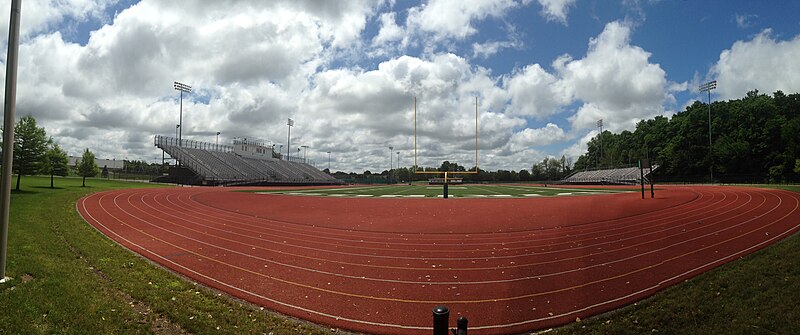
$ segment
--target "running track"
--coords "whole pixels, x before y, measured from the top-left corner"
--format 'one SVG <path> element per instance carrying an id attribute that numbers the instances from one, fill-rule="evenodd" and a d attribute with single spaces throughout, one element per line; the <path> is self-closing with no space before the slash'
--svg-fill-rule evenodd
<path id="1" fill-rule="evenodd" d="M 235 192 L 230 188 L 177 188 L 120 190 L 92 194 L 78 201 L 78 211 L 91 225 L 125 247 L 198 282 L 278 312 L 343 329 L 380 334 L 430 334 L 432 307 L 443 303 L 451 309 L 451 325 L 460 314 L 469 318 L 470 334 L 496 334 L 517 333 L 564 324 L 635 302 L 667 287 L 755 251 L 800 230 L 800 194 L 785 191 L 734 187 L 667 187 L 654 198 L 642 200 L 638 193 L 577 197 L 518 199 L 350 199 L 269 195 Z"/>

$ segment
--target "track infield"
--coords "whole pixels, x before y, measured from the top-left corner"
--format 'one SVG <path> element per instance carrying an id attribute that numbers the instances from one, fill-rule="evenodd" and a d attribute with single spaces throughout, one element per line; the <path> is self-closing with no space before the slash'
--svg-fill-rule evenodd
<path id="1" fill-rule="evenodd" d="M 622 193 L 588 196 L 493 199 L 412 199 L 299 196 L 237 192 L 235 188 L 180 188 L 120 190 L 97 193 L 79 200 L 78 212 L 102 233 L 135 252 L 196 281 L 273 310 L 326 325 L 362 332 L 386 334 L 430 334 L 432 308 L 443 303 L 451 309 L 451 325 L 460 314 L 469 318 L 470 334 L 518 333 L 567 323 L 632 303 L 710 269 L 753 252 L 800 230 L 800 194 L 785 191 L 737 187 L 661 187 L 654 199 L 641 199 L 639 193 Z"/>

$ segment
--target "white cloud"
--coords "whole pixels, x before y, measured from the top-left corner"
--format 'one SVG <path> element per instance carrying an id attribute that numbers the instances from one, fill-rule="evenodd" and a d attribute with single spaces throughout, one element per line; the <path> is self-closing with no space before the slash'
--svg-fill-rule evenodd
<path id="1" fill-rule="evenodd" d="M 489 41 L 482 43 L 473 42 L 472 47 L 472 58 L 482 58 L 486 59 L 496 54 L 500 51 L 507 48 L 514 48 L 518 49 L 522 48 L 524 44 L 518 35 L 516 29 L 513 25 L 507 24 L 505 28 L 508 40 L 500 41 Z"/>
<path id="2" fill-rule="evenodd" d="M 736 41 L 730 49 L 722 51 L 717 62 L 711 70 L 710 76 L 716 78 L 718 84 L 716 92 L 724 99 L 734 99 L 742 97 L 749 91 L 757 89 L 765 93 L 772 93 L 778 90 L 782 90 L 787 93 L 800 91 L 800 65 L 797 61 L 800 57 L 800 35 L 796 36 L 792 40 L 780 41 L 771 37 L 772 31 L 768 29 L 763 31 L 748 41 Z"/>
<path id="3" fill-rule="evenodd" d="M 733 19 L 737 26 L 737 27 L 742 28 L 747 28 L 751 27 L 756 23 L 754 22 L 758 17 L 758 15 L 750 14 L 735 14 Z"/>
<path id="4" fill-rule="evenodd" d="M 601 118 L 608 123 L 608 129 L 615 131 L 632 128 L 638 120 L 655 116 L 663 113 L 663 104 L 668 94 L 666 74 L 658 64 L 649 63 L 650 54 L 639 47 L 630 45 L 630 28 L 619 22 L 610 22 L 597 38 L 591 39 L 588 52 L 584 58 L 575 61 L 565 56 L 553 63 L 562 79 L 562 86 L 570 90 L 575 98 L 585 103 L 571 119 L 574 128 L 581 129 L 593 128 L 596 120 Z"/>
<path id="5" fill-rule="evenodd" d="M 560 142 L 569 139 L 569 136 L 565 133 L 563 129 L 552 123 L 548 123 L 544 128 L 534 129 L 527 128 L 520 132 L 514 134 L 511 139 L 512 147 L 513 145 L 524 146 L 542 146 Z"/>
<path id="6" fill-rule="evenodd" d="M 476 33 L 477 29 L 473 26 L 473 22 L 482 20 L 490 17 L 499 18 L 503 16 L 510 10 L 519 6 L 528 4 L 530 0 L 517 1 L 513 0 L 477 0 L 473 1 L 453 0 L 432 0 L 426 4 L 409 9 L 406 26 L 412 29 L 430 33 L 438 40 L 454 38 L 453 39 L 462 40 Z"/>
<path id="7" fill-rule="evenodd" d="M 559 83 L 559 78 L 547 72 L 538 64 L 533 64 L 526 67 L 506 79 L 504 86 L 508 93 L 510 99 L 509 112 L 516 115 L 532 116 L 542 118 L 558 113 L 564 105 L 568 105 L 571 101 L 570 95 Z"/>
<path id="8" fill-rule="evenodd" d="M 398 26 L 396 22 L 396 13 L 392 12 L 387 13 L 380 14 L 380 28 L 379 32 L 373 39 L 373 44 L 382 44 L 399 41 L 404 37 L 404 33 L 403 29 Z"/>
<path id="9" fill-rule="evenodd" d="M 570 7 L 575 6 L 575 0 L 537 0 L 542 7 L 541 15 L 549 21 L 557 21 L 565 25 L 567 24 L 567 17 Z"/>
<path id="10" fill-rule="evenodd" d="M 114 0 L 80 0 L 64 1 L 42 0 L 31 0 L 22 2 L 21 9 L 20 36 L 23 40 L 38 33 L 51 31 L 60 24 L 67 20 L 73 20 L 77 22 L 82 22 L 92 19 L 96 19 L 105 20 L 105 10 L 115 2 Z M 3 23 L 0 27 L 0 40 L 3 45 L 7 44 L 8 31 L 9 25 Z M 10 17 L 10 3 L 4 3 L 0 8 L 0 17 L 5 19 Z"/>

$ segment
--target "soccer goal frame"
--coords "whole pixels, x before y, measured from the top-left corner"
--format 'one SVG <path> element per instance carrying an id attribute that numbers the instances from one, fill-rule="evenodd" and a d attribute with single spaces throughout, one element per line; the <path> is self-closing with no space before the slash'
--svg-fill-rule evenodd
<path id="1" fill-rule="evenodd" d="M 475 100 L 475 171 L 419 171 L 417 161 L 417 100 L 414 96 L 414 167 L 413 174 L 429 174 L 444 175 L 444 184 L 447 186 L 448 174 L 455 174 L 459 175 L 464 174 L 478 174 L 479 169 L 478 160 L 478 110 L 478 98 L 476 95 Z"/>

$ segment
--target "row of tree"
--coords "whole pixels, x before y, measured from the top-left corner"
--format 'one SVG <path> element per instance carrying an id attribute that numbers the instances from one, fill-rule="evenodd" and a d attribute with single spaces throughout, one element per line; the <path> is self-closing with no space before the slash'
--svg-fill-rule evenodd
<path id="1" fill-rule="evenodd" d="M 67 176 L 69 172 L 69 164 L 67 155 L 53 139 L 47 136 L 45 129 L 37 126 L 35 118 L 29 115 L 21 118 L 14 127 L 14 143 L 12 171 L 17 175 L 16 190 L 20 190 L 20 180 L 23 175 L 50 175 L 51 179 L 50 188 L 54 187 L 54 176 Z M 85 178 L 95 176 L 100 172 L 96 164 L 94 154 L 87 148 L 76 167 L 78 175 L 83 177 L 83 186 L 85 186 Z"/>
<path id="2" fill-rule="evenodd" d="M 577 159 L 573 169 L 577 170 L 636 165 L 641 158 L 648 158 L 661 165 L 657 177 L 679 180 L 707 180 L 713 171 L 714 181 L 731 182 L 751 181 L 756 182 L 800 182 L 800 93 L 787 95 L 779 91 L 770 96 L 761 94 L 756 90 L 750 92 L 742 99 L 715 102 L 710 105 L 697 101 L 685 110 L 669 118 L 658 116 L 653 119 L 640 121 L 633 132 L 625 131 L 617 134 L 605 131 L 588 142 L 588 151 Z M 709 111 L 711 115 L 711 127 L 709 135 Z"/>
<path id="3" fill-rule="evenodd" d="M 540 162 L 533 165 L 531 170 L 522 169 L 518 171 L 501 169 L 494 171 L 479 169 L 477 174 L 453 174 L 467 182 L 504 182 L 527 181 L 547 181 L 558 180 L 572 173 L 569 160 L 562 155 L 561 159 L 545 158 Z M 375 174 L 368 170 L 360 174 L 337 171 L 333 174 L 335 178 L 358 183 L 374 183 L 424 181 L 434 177 L 430 174 L 415 174 L 413 166 L 390 170 L 385 170 L 380 173 Z M 444 161 L 440 167 L 418 167 L 417 171 L 430 172 L 436 171 L 441 172 L 475 172 L 475 167 L 468 169 L 454 162 Z M 330 172 L 325 168 L 324 172 Z"/>

